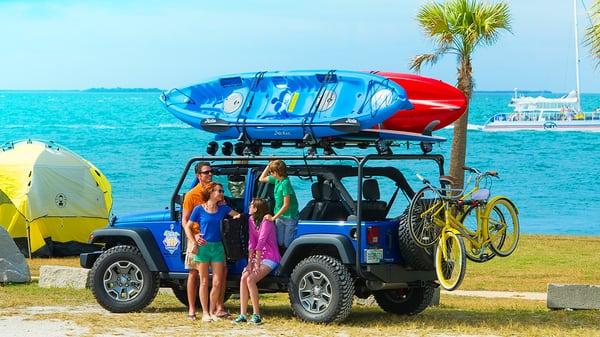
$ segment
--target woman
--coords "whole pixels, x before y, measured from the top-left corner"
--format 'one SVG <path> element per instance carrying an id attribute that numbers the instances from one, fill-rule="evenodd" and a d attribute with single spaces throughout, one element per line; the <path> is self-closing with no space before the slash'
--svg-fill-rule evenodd
<path id="1" fill-rule="evenodd" d="M 198 245 L 196 254 L 194 258 L 197 265 L 200 281 L 199 293 L 203 314 L 202 320 L 208 322 L 218 319 L 216 310 L 220 295 L 220 290 L 224 281 L 225 259 L 224 249 L 221 238 L 220 225 L 221 221 L 228 215 L 237 218 L 241 215 L 222 202 L 224 199 L 224 190 L 222 185 L 218 183 L 212 183 L 207 186 L 203 192 L 206 202 L 194 208 L 185 227 L 186 236 Z M 209 271 L 208 273 L 209 264 L 212 270 L 212 288 L 210 292 L 210 302 L 209 299 L 208 287 Z M 199 231 L 198 235 L 193 233 L 193 226 L 198 226 Z"/>
<path id="2" fill-rule="evenodd" d="M 298 201 L 295 192 L 287 175 L 287 165 L 281 160 L 274 160 L 264 169 L 259 179 L 260 182 L 274 184 L 274 201 L 275 199 L 274 215 L 266 215 L 266 220 L 275 222 L 277 230 L 277 239 L 281 251 L 288 247 L 293 240 L 296 234 L 296 230 L 299 217 Z"/>
<path id="3" fill-rule="evenodd" d="M 264 199 L 254 198 L 249 206 L 249 227 L 248 264 L 242 273 L 240 285 L 240 315 L 235 319 L 235 323 L 247 322 L 247 308 L 249 295 L 252 302 L 253 314 L 250 319 L 250 323 L 257 324 L 261 324 L 262 320 L 260 315 L 259 298 L 257 283 L 272 271 L 278 267 L 280 261 L 280 257 L 274 223 L 266 217 L 269 210 L 268 204 Z"/>

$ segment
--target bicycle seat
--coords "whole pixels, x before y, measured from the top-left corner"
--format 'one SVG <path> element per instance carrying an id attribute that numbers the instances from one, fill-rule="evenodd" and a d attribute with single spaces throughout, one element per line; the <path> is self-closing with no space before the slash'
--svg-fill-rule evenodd
<path id="1" fill-rule="evenodd" d="M 487 201 L 490 195 L 490 190 L 488 189 L 481 189 L 475 192 L 471 195 L 471 199 L 479 201 Z"/>
<path id="2" fill-rule="evenodd" d="M 446 184 L 455 185 L 456 183 L 456 178 L 455 178 L 451 176 L 447 176 L 443 175 L 445 176 L 440 176 L 439 179 L 440 182 Z"/>

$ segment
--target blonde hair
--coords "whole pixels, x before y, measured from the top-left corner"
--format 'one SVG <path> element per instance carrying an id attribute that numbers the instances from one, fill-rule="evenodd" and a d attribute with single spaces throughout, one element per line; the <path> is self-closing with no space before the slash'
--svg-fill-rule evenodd
<path id="1" fill-rule="evenodd" d="M 269 167 L 269 171 L 277 173 L 279 176 L 283 177 L 287 177 L 287 167 L 285 163 L 281 160 L 275 160 L 271 162 L 270 162 L 268 166 Z"/>

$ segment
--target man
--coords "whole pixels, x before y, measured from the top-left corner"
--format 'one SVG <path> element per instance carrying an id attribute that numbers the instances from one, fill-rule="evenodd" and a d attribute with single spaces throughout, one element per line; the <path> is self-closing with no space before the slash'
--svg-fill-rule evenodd
<path id="1" fill-rule="evenodd" d="M 198 184 L 191 189 L 185 196 L 182 209 L 182 225 L 187 223 L 194 208 L 206 202 L 203 192 L 212 182 L 212 169 L 209 163 L 205 162 L 201 162 L 195 165 L 195 175 L 198 180 Z M 194 260 L 195 250 L 196 243 L 188 240 L 185 261 L 185 268 L 189 270 L 187 285 L 187 293 L 189 306 L 188 317 L 195 320 L 195 305 L 198 294 L 199 280 L 199 276 L 196 264 Z M 219 297 L 219 303 L 217 303 L 217 311 L 218 315 L 223 316 L 227 315 L 224 306 L 224 295 L 226 286 L 226 282 L 222 282 L 224 286 Z M 223 276 L 226 278 L 226 274 Z"/>

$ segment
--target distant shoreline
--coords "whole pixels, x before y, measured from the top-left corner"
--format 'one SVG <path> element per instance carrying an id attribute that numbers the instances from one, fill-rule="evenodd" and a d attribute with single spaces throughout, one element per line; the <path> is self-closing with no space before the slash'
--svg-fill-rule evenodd
<path id="1" fill-rule="evenodd" d="M 101 88 L 77 89 L 38 89 L 34 90 L 26 89 L 0 89 L 0 92 L 96 92 L 100 93 L 107 92 L 162 92 L 165 90 L 158 88 L 122 88 L 118 87 L 116 88 Z"/>
<path id="2" fill-rule="evenodd" d="M 69 92 L 104 93 L 116 93 L 139 92 L 157 93 L 165 91 L 165 89 L 155 88 L 122 88 L 118 87 L 114 88 L 101 88 L 75 89 L 4 89 L 0 89 L 0 92 Z M 557 92 L 546 90 L 518 90 L 518 93 L 522 95 L 563 95 L 568 93 L 566 92 Z M 481 93 L 486 94 L 514 94 L 514 90 L 474 90 L 475 94 Z M 595 95 L 600 93 L 588 92 L 582 92 L 582 94 L 588 94 Z"/>

